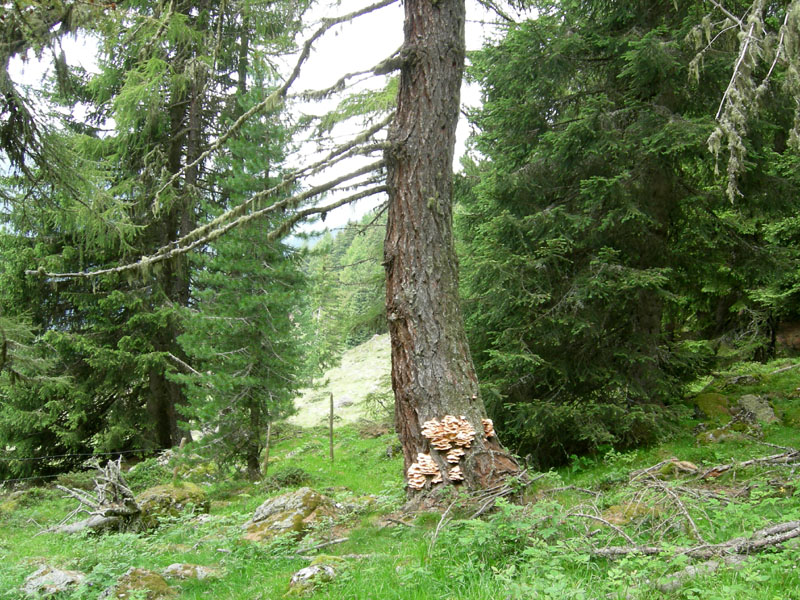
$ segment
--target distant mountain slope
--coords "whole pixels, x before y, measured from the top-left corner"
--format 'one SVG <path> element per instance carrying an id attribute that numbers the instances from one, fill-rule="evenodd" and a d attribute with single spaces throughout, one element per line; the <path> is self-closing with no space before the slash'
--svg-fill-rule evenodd
<path id="1" fill-rule="evenodd" d="M 288 419 L 289 423 L 306 427 L 312 427 L 327 423 L 330 393 L 334 396 L 334 412 L 337 424 L 354 422 L 363 417 L 369 417 L 369 407 L 365 401 L 368 394 L 378 392 L 391 392 L 390 373 L 391 366 L 389 334 L 375 336 L 366 342 L 347 351 L 343 354 L 340 365 L 327 371 L 323 377 L 316 381 L 313 388 L 303 390 L 294 403 L 299 413 Z"/>

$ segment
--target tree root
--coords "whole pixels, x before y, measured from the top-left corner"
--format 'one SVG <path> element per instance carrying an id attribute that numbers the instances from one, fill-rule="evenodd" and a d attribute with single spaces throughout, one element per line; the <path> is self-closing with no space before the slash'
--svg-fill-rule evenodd
<path id="1" fill-rule="evenodd" d="M 41 533 L 75 533 L 86 530 L 97 532 L 113 529 L 131 529 L 139 526 L 141 510 L 121 471 L 121 457 L 116 461 L 109 461 L 100 471 L 95 480 L 95 489 L 93 494 L 82 490 L 60 486 L 55 486 L 79 502 L 79 506 L 57 525 Z M 69 523 L 71 519 L 81 513 L 88 513 L 89 517 L 80 521 Z"/>

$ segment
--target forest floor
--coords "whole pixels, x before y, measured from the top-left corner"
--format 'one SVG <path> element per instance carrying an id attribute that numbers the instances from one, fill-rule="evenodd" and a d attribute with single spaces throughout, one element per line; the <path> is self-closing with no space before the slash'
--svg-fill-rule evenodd
<path id="1" fill-rule="evenodd" d="M 28 598 L 21 590 L 27 577 L 44 565 L 82 572 L 87 579 L 58 598 L 95 600 L 133 566 L 159 573 L 175 562 L 211 567 L 215 574 L 205 579 L 167 577 L 164 597 L 135 591 L 124 596 L 133 600 L 148 598 L 263 600 L 299 595 L 315 599 L 435 599 L 440 600 L 571 599 L 800 599 L 800 456 L 794 448 L 800 447 L 800 369 L 785 361 L 765 365 L 748 363 L 699 383 L 685 405 L 677 430 L 659 445 L 640 450 L 577 458 L 562 469 L 529 474 L 530 483 L 517 486 L 518 503 L 499 499 L 494 510 L 488 512 L 485 499 L 456 492 L 440 500 L 445 510 L 404 514 L 405 491 L 396 439 L 384 422 L 366 421 L 337 425 L 331 462 L 326 429 L 276 425 L 268 475 L 260 482 L 247 482 L 232 472 L 219 470 L 188 446 L 164 464 L 149 458 L 126 475 L 134 493 L 158 484 L 185 486 L 191 481 L 204 490 L 211 507 L 208 514 L 191 505 L 148 531 L 68 534 L 46 532 L 74 510 L 77 502 L 51 484 L 0 492 L 0 600 Z M 258 542 L 243 539 L 243 527 L 264 501 L 303 486 L 309 486 L 347 509 L 315 522 L 301 539 L 280 537 Z M 753 424 L 749 414 L 730 415 L 731 409 L 746 395 L 766 399 L 776 415 L 774 422 Z M 301 592 L 289 585 L 292 574 L 312 564 L 329 564 L 336 576 Z M 91 473 L 75 473 L 57 479 L 63 487 L 91 489 Z"/>

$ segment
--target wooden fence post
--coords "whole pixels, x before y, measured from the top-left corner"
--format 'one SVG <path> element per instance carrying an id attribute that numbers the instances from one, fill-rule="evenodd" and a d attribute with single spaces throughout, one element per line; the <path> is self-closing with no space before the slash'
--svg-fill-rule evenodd
<path id="1" fill-rule="evenodd" d="M 334 400 L 333 393 L 330 393 L 330 401 L 329 424 L 329 446 L 330 458 L 331 462 L 334 462 Z"/>

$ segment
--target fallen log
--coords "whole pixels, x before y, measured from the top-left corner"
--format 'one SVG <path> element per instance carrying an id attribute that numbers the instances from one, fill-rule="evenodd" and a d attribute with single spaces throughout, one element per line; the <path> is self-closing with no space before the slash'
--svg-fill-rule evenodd
<path id="1" fill-rule="evenodd" d="M 95 480 L 95 493 L 59 486 L 56 487 L 79 502 L 79 506 L 58 525 L 44 532 L 66 533 L 70 534 L 86 530 L 98 532 L 114 529 L 130 529 L 139 527 L 142 512 L 121 472 L 121 457 L 116 461 L 110 461 L 101 469 Z M 89 518 L 70 523 L 68 521 L 79 513 L 89 513 Z"/>
<path id="2" fill-rule="evenodd" d="M 686 555 L 692 558 L 707 559 L 724 556 L 753 554 L 778 545 L 793 538 L 800 537 L 800 519 L 777 524 L 755 531 L 749 538 L 739 537 L 717 544 L 707 544 L 691 547 L 666 549 L 658 546 L 610 546 L 602 548 L 594 548 L 591 552 L 596 556 L 612 558 L 633 554 L 654 555 L 670 553 L 674 555 Z"/>

